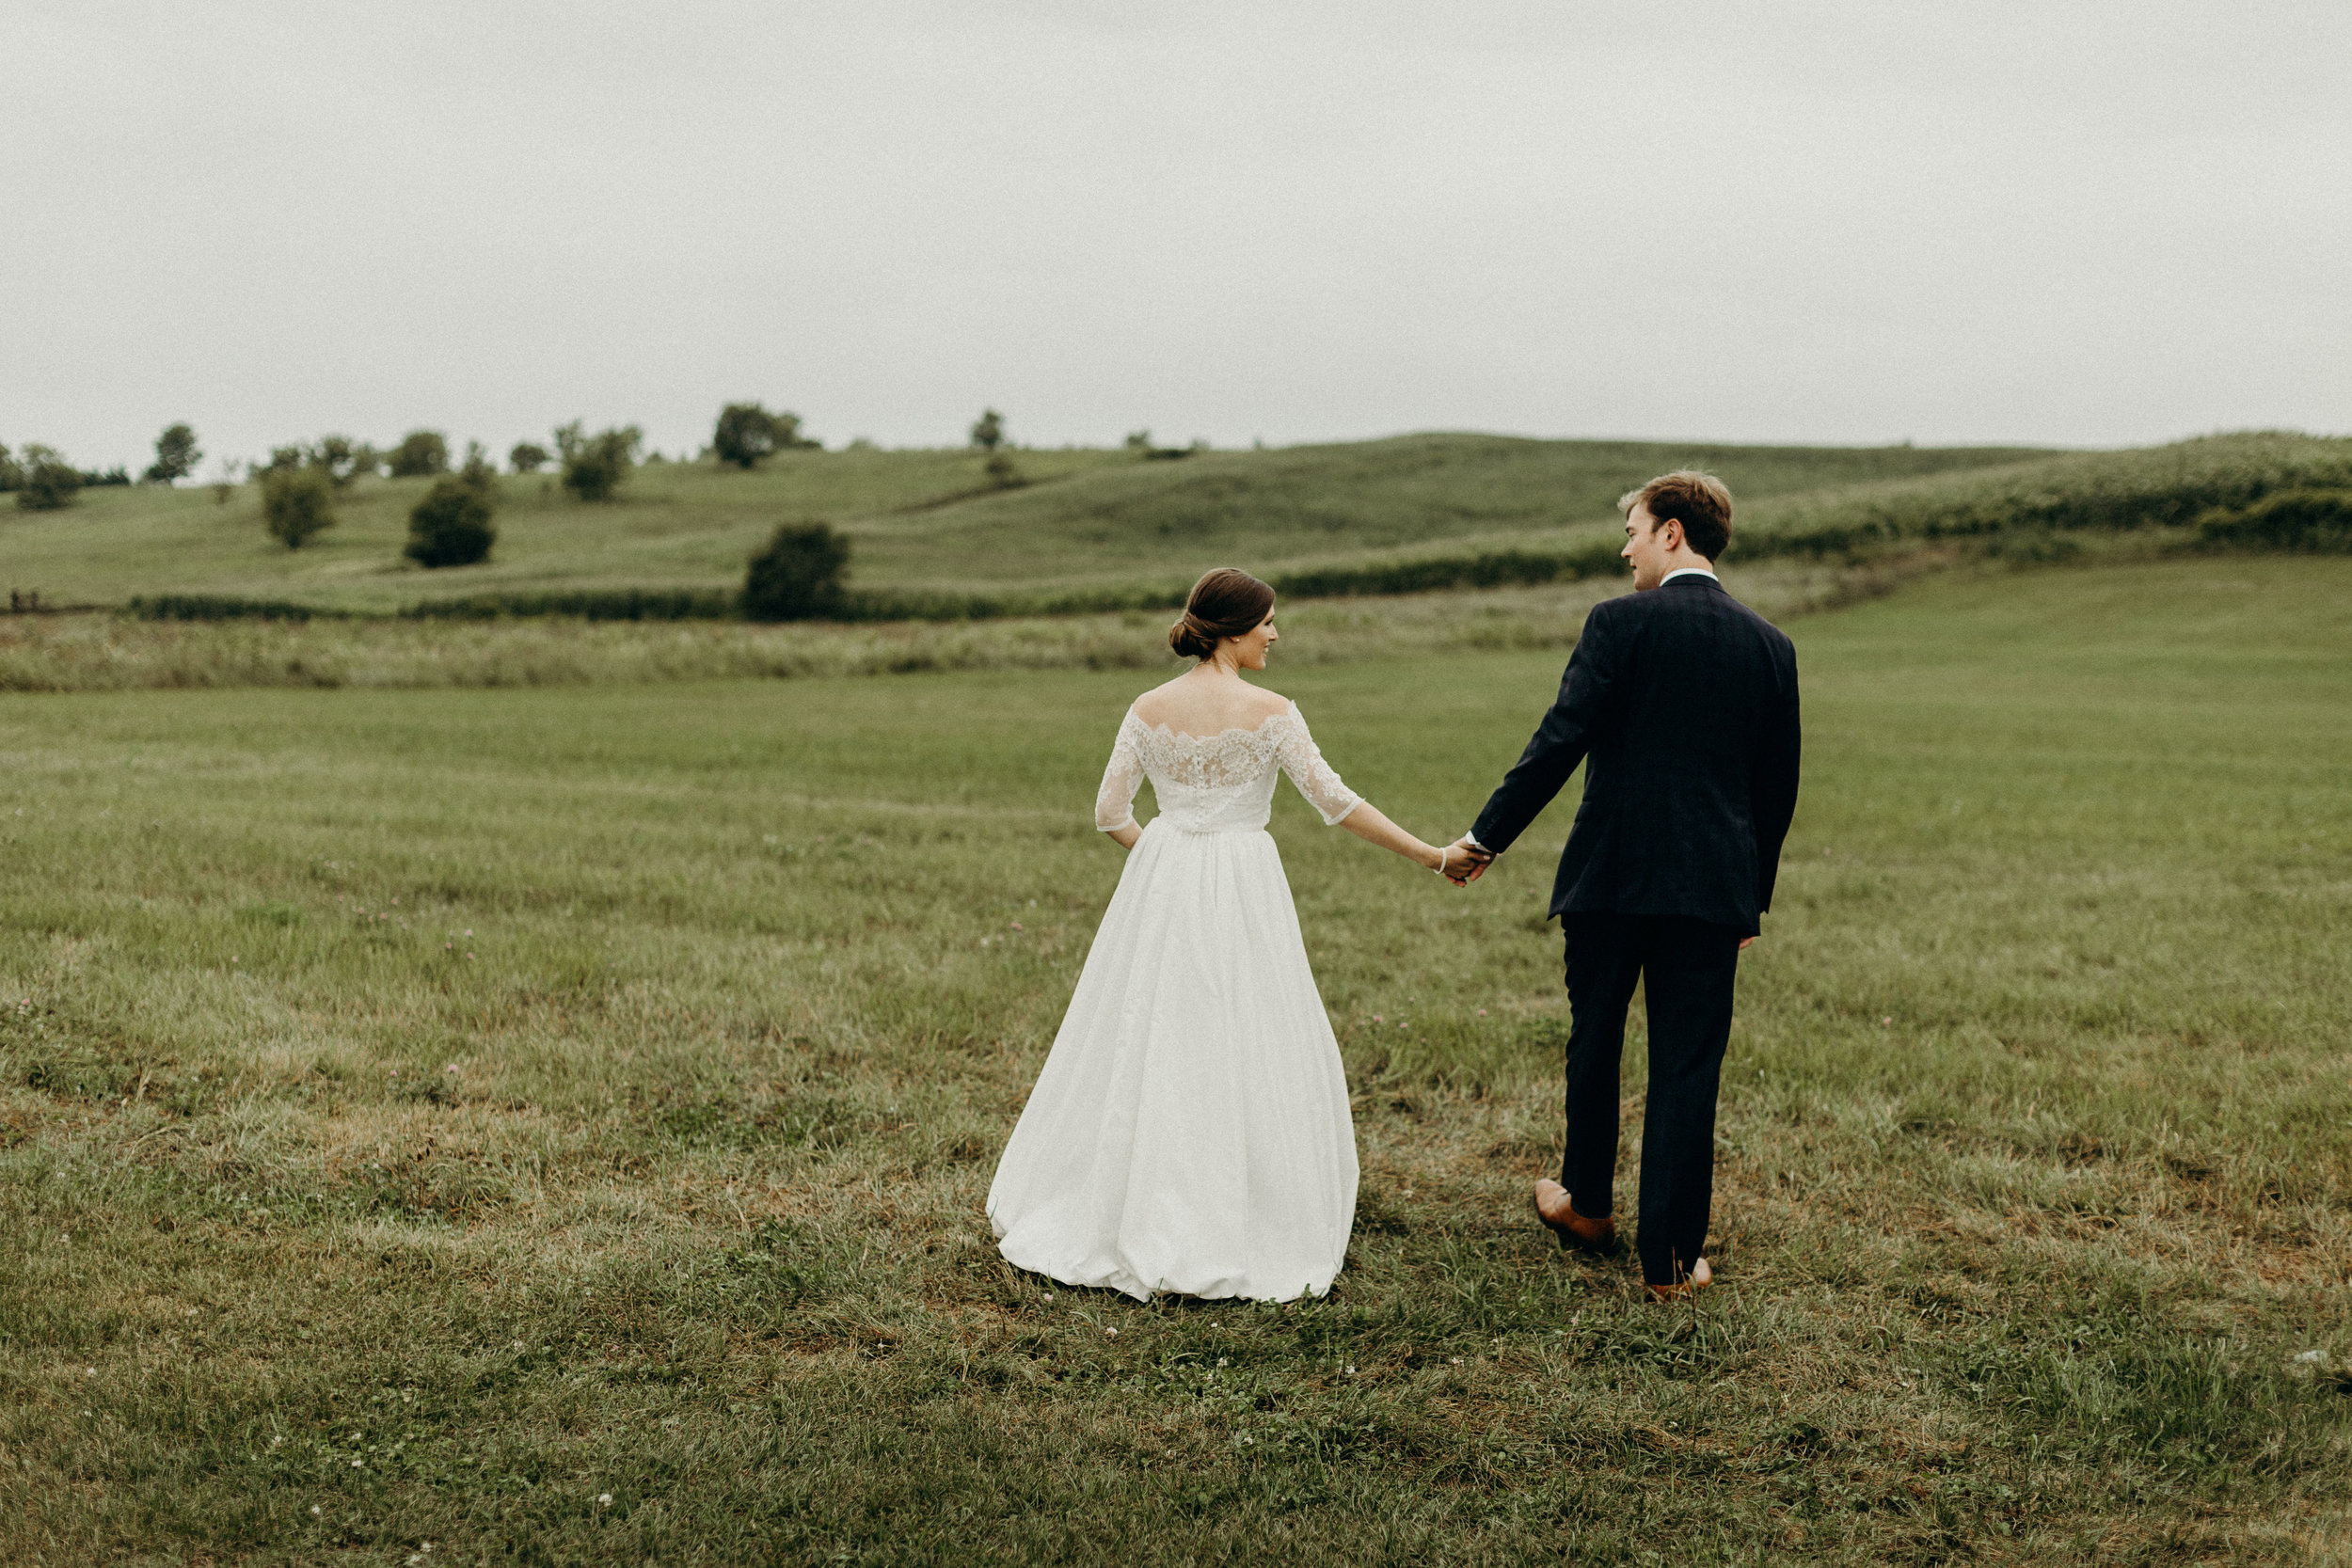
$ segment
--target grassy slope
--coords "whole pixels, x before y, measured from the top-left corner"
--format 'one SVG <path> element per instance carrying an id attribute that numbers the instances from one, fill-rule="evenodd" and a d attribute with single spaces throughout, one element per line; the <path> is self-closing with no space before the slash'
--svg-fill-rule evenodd
<path id="1" fill-rule="evenodd" d="M 407 515 L 426 483 L 362 481 L 343 502 L 340 524 L 296 553 L 263 535 L 254 486 L 218 506 L 208 488 L 87 490 L 74 509 L 48 515 L 0 510 L 0 577 L 64 602 L 118 603 L 138 593 L 208 592 L 384 609 L 427 597 L 497 590 L 600 586 L 733 586 L 747 554 L 778 521 L 821 518 L 842 523 L 855 539 L 854 580 L 866 586 L 966 590 L 1184 581 L 1230 556 L 1264 569 L 1443 540 L 1504 540 L 1556 547 L 1569 524 L 1609 528 L 1613 499 L 1629 484 L 1677 463 L 1711 464 L 1745 496 L 1759 497 L 2011 461 L 2024 454 L 1995 450 L 1726 448 L 1713 445 L 1531 441 L 1470 436 L 1419 436 L 1391 440 L 1143 463 L 1123 452 L 1036 451 L 1014 454 L 1030 486 L 959 500 L 989 486 L 977 455 L 965 451 L 790 453 L 750 474 L 696 464 L 641 468 L 616 505 L 581 507 L 543 478 L 507 480 L 497 552 L 485 566 L 427 574 L 399 560 Z"/>
<path id="2" fill-rule="evenodd" d="M 1717 1252 L 1725 1280 L 1694 1316 L 1637 1307 L 1628 1266 L 1565 1260 L 1523 1214 L 1525 1184 L 1556 1156 L 1556 951 L 1536 916 L 1565 800 L 1481 886 L 1459 895 L 1279 802 L 1276 825 L 1355 1086 L 1366 1180 L 1352 1262 L 1330 1303 L 1289 1309 L 1127 1305 L 1011 1276 L 993 1260 L 977 1205 L 1117 867 L 1084 812 L 1130 673 L 514 692 L 124 694 L 0 700 L 0 836 L 19 875 L 0 915 L 0 1218 L 15 1265 L 0 1275 L 0 1555 L 15 1560 L 398 1558 L 770 1560 L 1481 1561 L 1796 1560 L 2315 1560 L 2347 1536 L 2344 1275 L 2352 1266 L 2352 1100 L 2341 1069 L 2352 993 L 2352 733 L 2343 703 L 2352 562 L 2250 561 L 1943 581 L 1796 627 L 1807 683 L 1808 779 L 1778 908 L 1747 967 L 1724 1101 Z M 1512 754 L 1556 676 L 1556 652 L 1297 669 L 1282 674 L 1349 780 L 1424 834 L 1456 828 Z"/>

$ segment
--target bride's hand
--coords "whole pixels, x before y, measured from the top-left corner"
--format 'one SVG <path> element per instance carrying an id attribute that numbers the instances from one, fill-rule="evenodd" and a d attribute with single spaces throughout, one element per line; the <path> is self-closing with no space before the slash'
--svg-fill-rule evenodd
<path id="1" fill-rule="evenodd" d="M 1457 887 L 1466 887 L 1483 872 L 1486 862 L 1467 849 L 1460 843 L 1434 848 L 1423 863 Z"/>
<path id="2" fill-rule="evenodd" d="M 1440 851 L 1443 863 L 1440 868 L 1443 874 L 1457 886 L 1466 886 L 1479 878 L 1494 859 L 1493 853 L 1472 843 L 1467 835 Z"/>

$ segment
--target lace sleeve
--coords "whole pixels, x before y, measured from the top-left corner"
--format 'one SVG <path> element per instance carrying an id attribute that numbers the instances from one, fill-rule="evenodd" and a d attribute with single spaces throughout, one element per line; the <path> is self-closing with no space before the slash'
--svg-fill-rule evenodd
<path id="1" fill-rule="evenodd" d="M 1096 828 L 1103 832 L 1115 832 L 1134 824 L 1132 805 L 1145 773 L 1136 736 L 1141 722 L 1131 710 L 1122 721 L 1098 791 L 1094 816 Z"/>
<path id="2" fill-rule="evenodd" d="M 1273 721 L 1280 726 L 1276 746 L 1277 761 L 1301 794 L 1318 812 L 1327 825 L 1337 825 L 1361 802 L 1361 797 L 1350 790 L 1322 756 L 1295 702 L 1287 714 Z"/>

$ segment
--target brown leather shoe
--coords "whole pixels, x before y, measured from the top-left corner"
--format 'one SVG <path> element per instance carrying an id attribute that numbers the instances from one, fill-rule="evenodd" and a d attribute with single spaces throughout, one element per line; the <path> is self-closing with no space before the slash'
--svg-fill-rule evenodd
<path id="1" fill-rule="evenodd" d="M 1574 1248 L 1596 1253 L 1613 1253 L 1618 1244 L 1613 1217 L 1587 1218 L 1575 1212 L 1568 1193 L 1556 1181 L 1547 1180 L 1537 1182 L 1532 1199 L 1538 1220 L 1554 1232 L 1563 1249 Z"/>
<path id="2" fill-rule="evenodd" d="M 1669 1284 L 1645 1283 L 1650 1301 L 1663 1302 L 1686 1299 L 1711 1283 L 1711 1269 L 1707 1259 L 1702 1257 L 1695 1260 L 1693 1267 L 1684 1279 Z"/>

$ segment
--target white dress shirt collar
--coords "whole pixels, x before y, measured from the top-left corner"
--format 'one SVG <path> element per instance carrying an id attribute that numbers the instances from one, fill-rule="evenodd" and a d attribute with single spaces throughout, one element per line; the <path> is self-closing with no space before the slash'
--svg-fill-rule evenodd
<path id="1" fill-rule="evenodd" d="M 1711 568 L 1701 566 L 1680 568 L 1667 574 L 1660 582 L 1661 587 L 1672 582 L 1677 578 L 1690 575 L 1698 575 L 1721 582 Z"/>

